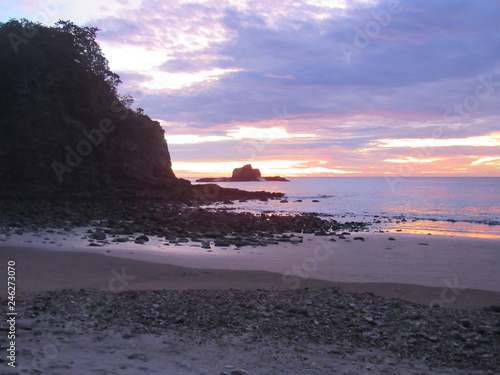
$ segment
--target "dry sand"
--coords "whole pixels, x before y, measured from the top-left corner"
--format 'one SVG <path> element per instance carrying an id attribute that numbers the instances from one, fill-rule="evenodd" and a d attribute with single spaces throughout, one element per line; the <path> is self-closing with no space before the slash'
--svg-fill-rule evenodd
<path id="1" fill-rule="evenodd" d="M 294 245 L 287 243 L 258 248 L 246 247 L 239 250 L 214 248 L 211 252 L 196 246 L 165 246 L 153 240 L 149 246 L 118 244 L 95 248 L 69 242 L 58 247 L 24 242 L 20 236 L 14 241 L 4 241 L 0 247 L 0 272 L 6 276 L 7 260 L 16 260 L 18 296 L 33 292 L 74 288 L 107 290 L 184 289 L 190 288 L 213 289 L 237 288 L 252 289 L 317 288 L 335 286 L 354 292 L 369 291 L 383 296 L 396 297 L 427 305 L 433 302 L 446 307 L 474 309 L 500 304 L 500 250 L 498 240 L 380 233 L 362 233 L 366 241 L 337 242 L 306 235 L 302 244 Z M 374 348 L 340 355 L 335 353 L 335 348 L 298 343 L 293 348 L 264 338 L 257 342 L 241 337 L 222 337 L 218 340 L 208 340 L 200 336 L 172 334 L 159 336 L 146 335 L 124 338 L 112 332 L 90 332 L 69 328 L 64 321 L 46 326 L 44 318 L 38 322 L 21 314 L 18 322 L 20 335 L 17 343 L 19 367 L 13 371 L 0 362 L 0 374 L 213 374 L 230 373 L 240 367 L 253 374 L 471 374 L 457 369 L 431 369 L 422 362 L 401 360 Z M 2 298 L 7 295 L 2 287 Z M 477 370 L 476 374 L 488 374 Z"/>

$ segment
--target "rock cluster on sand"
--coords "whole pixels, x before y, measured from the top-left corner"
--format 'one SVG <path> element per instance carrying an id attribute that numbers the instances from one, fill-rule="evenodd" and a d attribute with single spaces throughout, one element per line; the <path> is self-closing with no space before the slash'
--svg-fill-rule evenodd
<path id="1" fill-rule="evenodd" d="M 128 335 L 151 333 L 161 334 L 171 331 L 200 334 L 209 337 L 221 337 L 229 335 L 252 335 L 255 342 L 267 337 L 290 343 L 312 343 L 325 345 L 336 344 L 336 350 L 331 355 L 344 355 L 357 348 L 375 348 L 389 351 L 396 359 L 419 359 L 433 366 L 443 366 L 466 369 L 500 371 L 498 355 L 500 348 L 500 314 L 493 312 L 457 310 L 427 307 L 395 299 L 379 297 L 369 293 L 351 294 L 334 289 L 282 291 L 198 290 L 129 291 L 118 293 L 99 291 L 64 291 L 43 293 L 23 300 L 24 315 L 39 318 L 47 314 L 78 325 L 90 330 L 104 331 L 109 329 Z"/>
<path id="2" fill-rule="evenodd" d="M 74 228 L 91 226 L 96 228 L 87 232 L 88 240 L 98 244 L 104 244 L 111 241 L 118 242 L 134 241 L 138 243 L 146 243 L 147 236 L 158 236 L 173 241 L 188 241 L 188 238 L 195 241 L 201 238 L 211 239 L 215 246 L 238 246 L 259 245 L 264 246 L 271 243 L 282 242 L 297 242 L 297 238 L 282 233 L 302 233 L 333 234 L 337 231 L 345 230 L 358 231 L 364 230 L 366 224 L 358 222 L 340 223 L 334 220 L 326 220 L 313 213 L 290 215 L 239 213 L 223 210 L 211 210 L 194 205 L 176 204 L 156 200 L 104 201 L 59 201 L 57 205 L 50 201 L 34 201 L 16 202 L 0 200 L 0 231 L 5 234 L 27 231 L 37 232 L 49 228 L 59 228 L 63 231 L 69 231 Z M 144 236 L 128 238 L 138 232 Z"/>

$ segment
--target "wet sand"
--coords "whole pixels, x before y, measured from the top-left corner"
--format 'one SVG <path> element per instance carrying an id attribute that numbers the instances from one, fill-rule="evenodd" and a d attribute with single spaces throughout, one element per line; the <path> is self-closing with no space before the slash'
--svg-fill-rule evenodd
<path id="1" fill-rule="evenodd" d="M 337 286 L 352 292 L 369 292 L 388 297 L 397 297 L 424 305 L 434 304 L 455 308 L 478 309 L 493 305 L 500 305 L 500 251 L 497 240 L 437 236 L 379 233 L 352 234 L 349 240 L 328 241 L 331 237 L 303 235 L 304 242 L 298 244 L 282 243 L 265 247 L 213 248 L 208 251 L 193 243 L 182 246 L 163 246 L 160 242 L 152 240 L 147 246 L 132 244 L 114 244 L 101 247 L 89 247 L 78 241 L 71 241 L 63 246 L 46 245 L 40 250 L 35 242 L 23 247 L 20 235 L 12 246 L 7 240 L 0 245 L 1 272 L 5 273 L 7 259 L 16 260 L 18 289 L 19 293 L 66 289 L 132 290 L 159 289 L 274 289 L 319 288 Z M 353 240 L 357 236 L 363 236 L 365 240 Z"/>

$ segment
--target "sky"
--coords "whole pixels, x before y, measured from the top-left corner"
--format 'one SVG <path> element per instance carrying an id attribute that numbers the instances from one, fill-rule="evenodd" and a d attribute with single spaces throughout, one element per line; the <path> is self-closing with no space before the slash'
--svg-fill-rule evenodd
<path id="1" fill-rule="evenodd" d="M 24 18 L 52 25 L 60 19 L 72 21 L 81 26 L 99 27 L 98 41 L 111 67 L 122 79 L 119 92 L 134 96 L 133 108 L 140 107 L 163 126 L 177 176 L 229 176 L 234 168 L 247 164 L 260 168 L 263 175 L 300 176 L 500 176 L 500 2 L 488 0 L 405 0 L 376 1 L 336 0 L 120 0 L 22 0 L 18 2 L 0 0 L 0 21 Z"/>

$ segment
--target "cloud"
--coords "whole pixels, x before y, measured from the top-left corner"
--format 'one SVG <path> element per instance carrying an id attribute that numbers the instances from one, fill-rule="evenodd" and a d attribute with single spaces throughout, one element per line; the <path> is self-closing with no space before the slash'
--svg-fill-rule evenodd
<path id="1" fill-rule="evenodd" d="M 121 4 L 110 0 L 104 8 L 92 1 L 92 14 L 81 11 L 86 24 L 100 27 L 99 39 L 112 68 L 123 77 L 122 93 L 131 92 L 150 117 L 163 121 L 174 159 L 187 162 L 194 160 L 243 160 L 243 156 L 257 160 L 280 160 L 280 154 L 291 160 L 322 160 L 328 163 L 308 167 L 376 173 L 403 165 L 395 160 L 407 161 L 433 172 L 465 170 L 475 160 L 498 156 L 493 152 L 498 145 L 500 78 L 500 27 L 496 16 L 500 13 L 500 3 L 488 0 L 410 0 L 392 1 L 316 0 L 251 1 L 231 0 L 135 0 Z M 263 149 L 256 146 L 263 141 L 250 137 L 238 137 L 234 129 L 280 129 L 286 136 L 276 138 Z M 434 144 L 431 155 L 415 154 L 419 141 Z M 74 1 L 63 12 L 80 11 L 86 2 Z M 473 166 L 494 169 L 494 159 Z M 345 52 L 346 44 L 356 51 L 347 59 Z M 253 153 L 240 154 L 242 146 L 255 149 Z M 393 3 L 398 3 L 397 11 L 390 11 Z M 31 11 L 37 7 L 33 1 Z"/>
<path id="2" fill-rule="evenodd" d="M 464 138 L 458 138 L 440 139 L 436 138 L 422 139 L 418 138 L 414 139 L 381 139 L 376 141 L 376 147 L 399 148 L 420 148 L 443 147 L 457 146 L 480 147 L 496 147 L 500 146 L 500 133 L 495 133 L 483 136 Z"/>
<path id="3" fill-rule="evenodd" d="M 500 165 L 500 156 L 496 156 L 492 157 L 485 157 L 478 159 L 470 164 L 473 166 L 483 164 L 496 165 Z"/>

